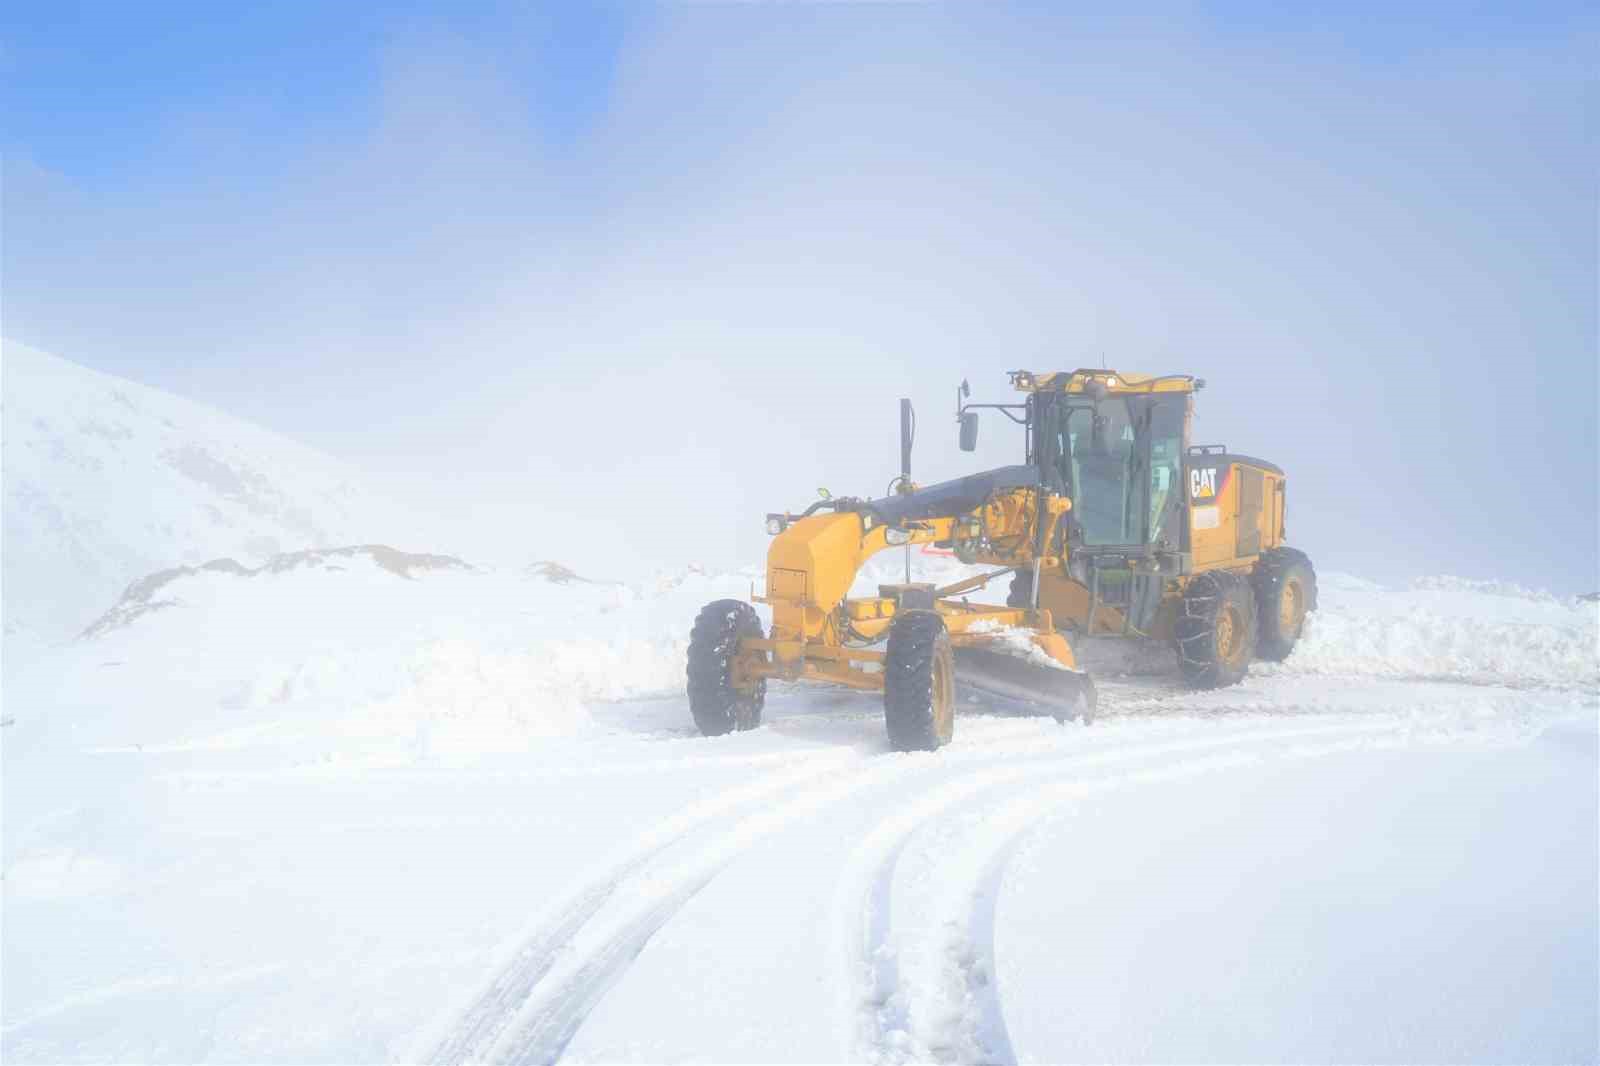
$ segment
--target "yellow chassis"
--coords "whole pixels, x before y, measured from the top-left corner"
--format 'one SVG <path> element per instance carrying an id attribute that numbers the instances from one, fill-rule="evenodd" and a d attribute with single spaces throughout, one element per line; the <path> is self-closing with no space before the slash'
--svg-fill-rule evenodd
<path id="1" fill-rule="evenodd" d="M 868 645 L 885 636 L 900 608 L 893 596 L 846 598 L 842 597 L 868 556 L 890 547 L 884 526 L 870 527 L 854 512 L 797 519 L 776 537 L 768 556 L 768 595 L 751 598 L 773 607 L 772 637 L 741 639 L 733 665 L 733 684 L 744 689 L 760 679 L 807 680 L 833 683 L 864 691 L 883 690 L 885 650 Z M 974 590 L 1033 558 L 1026 534 L 1027 496 L 1021 493 L 991 504 L 993 528 L 1019 528 L 1014 551 L 1002 556 L 986 551 L 980 561 L 1008 567 L 925 592 L 944 621 L 953 648 L 992 646 L 1000 629 L 1022 629 L 1039 650 L 1069 670 L 1078 668 L 1070 644 L 1055 630 L 1050 611 L 971 603 L 953 598 Z M 908 545 L 929 543 L 962 535 L 953 518 L 934 518 L 917 523 L 908 531 Z M 1060 500 L 1047 519 L 1058 520 L 1070 504 Z M 854 643 L 846 640 L 843 628 L 847 626 Z"/>

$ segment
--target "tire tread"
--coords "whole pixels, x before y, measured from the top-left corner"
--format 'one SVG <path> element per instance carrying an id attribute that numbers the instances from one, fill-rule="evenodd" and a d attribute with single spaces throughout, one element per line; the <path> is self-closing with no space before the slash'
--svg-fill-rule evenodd
<path id="1" fill-rule="evenodd" d="M 1284 546 L 1265 551 L 1258 559 L 1251 578 L 1257 609 L 1258 621 L 1257 658 L 1268 661 L 1282 661 L 1292 652 L 1301 634 L 1285 635 L 1278 631 L 1278 601 L 1283 583 L 1290 574 L 1298 570 L 1303 572 L 1307 616 L 1317 608 L 1317 581 L 1314 567 L 1310 559 L 1302 550 Z"/>
<path id="2" fill-rule="evenodd" d="M 701 733 L 707 736 L 718 736 L 737 730 L 753 729 L 760 724 L 767 682 L 760 679 L 752 694 L 740 693 L 731 683 L 732 662 L 740 640 L 749 637 L 760 639 L 763 635 L 763 627 L 753 607 L 743 601 L 727 599 L 710 602 L 700 611 L 693 626 L 686 658 L 687 693 L 692 716 Z"/>
<path id="3" fill-rule="evenodd" d="M 1223 604 L 1230 602 L 1239 607 L 1245 619 L 1245 639 L 1254 645 L 1256 601 L 1249 584 L 1243 576 L 1223 569 L 1196 574 L 1185 588 L 1174 630 L 1174 639 L 1181 672 L 1186 684 L 1193 688 L 1212 689 L 1235 684 L 1247 674 L 1251 654 L 1244 655 L 1241 667 L 1234 667 L 1219 660 L 1215 640 L 1216 617 Z"/>
<path id="4" fill-rule="evenodd" d="M 933 711 L 933 664 L 942 647 L 948 655 L 948 634 L 942 618 L 935 611 L 913 610 L 896 615 L 890 628 L 884 664 L 884 694 L 885 724 L 891 746 L 898 751 L 931 751 L 940 746 Z"/>

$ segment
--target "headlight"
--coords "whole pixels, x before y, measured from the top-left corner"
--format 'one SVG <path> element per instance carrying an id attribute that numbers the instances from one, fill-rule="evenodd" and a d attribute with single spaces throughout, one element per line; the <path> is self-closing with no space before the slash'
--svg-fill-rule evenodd
<path id="1" fill-rule="evenodd" d="M 885 529 L 885 540 L 890 545 L 904 545 L 910 542 L 912 535 L 910 530 L 890 526 Z"/>
<path id="2" fill-rule="evenodd" d="M 768 515 L 766 521 L 766 529 L 769 535 L 775 536 L 781 534 L 787 525 L 784 516 L 778 515 Z"/>

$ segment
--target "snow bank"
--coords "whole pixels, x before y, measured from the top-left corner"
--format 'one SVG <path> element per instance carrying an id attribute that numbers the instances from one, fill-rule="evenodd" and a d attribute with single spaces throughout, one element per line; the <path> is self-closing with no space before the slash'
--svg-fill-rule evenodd
<path id="1" fill-rule="evenodd" d="M 553 583 L 544 569 L 512 574 L 473 570 L 458 560 L 371 547 L 275 557 L 256 569 L 225 560 L 163 572 L 135 584 L 117 605 L 71 644 L 7 671 L 7 712 L 16 722 L 7 739 L 16 751 L 55 740 L 105 749 L 161 750 L 279 748 L 298 761 L 341 760 L 387 763 L 520 750 L 550 737 L 574 735 L 591 727 L 588 704 L 682 691 L 684 651 L 694 615 L 705 601 L 749 594 L 749 575 L 712 576 L 694 570 L 638 587 L 575 580 Z M 426 566 L 396 567 L 396 559 L 429 562 Z"/>
<path id="2" fill-rule="evenodd" d="M 1471 579 L 1448 575 L 1430 575 L 1413 579 L 1409 586 L 1412 590 L 1428 592 L 1429 591 L 1455 592 L 1505 597 L 1543 603 L 1562 603 L 1561 599 L 1546 591 L 1529 588 L 1509 581 Z"/>
<path id="3" fill-rule="evenodd" d="M 1390 590 L 1346 575 L 1330 574 L 1321 577 L 1319 610 L 1309 617 L 1304 639 L 1282 665 L 1259 664 L 1252 670 L 1263 674 L 1346 675 L 1439 680 L 1524 687 L 1592 688 L 1600 684 L 1600 605 L 1566 600 L 1512 585 L 1439 577 L 1420 580 L 1403 590 Z"/>
<path id="4" fill-rule="evenodd" d="M 758 567 L 719 576 L 691 566 L 630 585 L 591 581 L 544 563 L 520 572 L 475 571 L 459 560 L 367 548 L 281 556 L 255 568 L 221 562 L 164 572 L 137 584 L 84 638 L 22 667 L 8 665 L 6 714 L 16 720 L 7 737 L 13 751 L 57 741 L 107 750 L 271 749 L 297 765 L 332 761 L 395 764 L 517 751 L 596 728 L 590 710 L 597 703 L 680 694 L 688 633 L 701 606 L 715 598 L 746 598 L 761 581 Z M 1423 679 L 1508 687 L 1594 690 L 1600 683 L 1596 605 L 1439 579 L 1392 591 L 1345 575 L 1329 574 L 1302 644 L 1284 664 L 1255 664 L 1255 677 Z M 984 570 L 947 557 L 913 553 L 913 579 L 944 584 Z M 904 578 L 899 553 L 884 553 L 862 572 L 856 592 Z M 974 598 L 1003 598 L 1003 578 Z M 1157 666 L 1172 673 L 1169 656 L 1158 647 Z"/>

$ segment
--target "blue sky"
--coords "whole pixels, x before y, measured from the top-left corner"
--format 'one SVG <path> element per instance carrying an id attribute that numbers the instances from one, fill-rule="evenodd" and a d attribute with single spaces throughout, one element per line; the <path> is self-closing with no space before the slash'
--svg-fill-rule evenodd
<path id="1" fill-rule="evenodd" d="M 0 25 L 4 99 L 5 335 L 215 405 L 352 460 L 504 535 L 482 551 L 523 551 L 529 523 L 548 530 L 536 553 L 613 574 L 696 557 L 721 565 L 760 555 L 759 514 L 803 501 L 817 483 L 860 492 L 893 463 L 894 398 L 942 411 L 957 380 L 997 393 L 1006 368 L 1097 364 L 1206 376 L 1199 431 L 1288 466 L 1305 513 L 1298 534 L 1315 555 L 1383 579 L 1443 571 L 1587 588 L 1596 577 L 1594 18 L 1578 5 L 1344 5 L 1311 15 L 1279 5 L 1165 5 L 1127 14 L 1036 4 L 385 5 L 8 5 Z M 924 442 L 928 476 L 965 472 L 951 432 Z M 686 482 L 716 498 L 669 523 L 639 524 L 636 513 L 677 513 Z M 553 529 L 531 496 L 574 501 Z M 980 460 L 1011 462 L 1006 435 L 991 433 Z M 600 410 L 626 421 L 627 433 L 596 426 Z"/>
<path id="2" fill-rule="evenodd" d="M 604 112 L 626 36 L 647 33 L 659 12 L 653 4 L 620 2 L 333 5 L 295 0 L 267 5 L 80 3 L 10 4 L 3 19 L 3 70 L 7 87 L 5 149 L 29 154 L 45 166 L 87 182 L 109 182 L 202 163 L 175 143 L 174 127 L 199 99 L 224 103 L 258 150 L 292 152 L 313 139 L 351 135 L 372 120 L 383 47 L 406 34 L 444 32 L 491 42 L 517 66 L 529 128 L 552 145 L 572 149 Z M 1357 4 L 1308 10 L 1301 4 L 1194 5 L 1183 13 L 1196 31 L 1268 48 L 1301 50 L 1358 64 L 1403 64 L 1442 50 L 1536 42 L 1593 32 L 1584 4 Z"/>
<path id="3" fill-rule="evenodd" d="M 383 48 L 410 34 L 446 32 L 497 43 L 505 55 L 520 62 L 529 126 L 554 146 L 572 146 L 603 111 L 625 34 L 651 18 L 650 8 L 619 3 L 510 5 L 344 5 L 292 2 L 266 5 L 79 3 L 13 5 L 5 19 L 5 72 L 11 99 L 6 128 L 6 149 L 30 153 L 42 164 L 88 182 L 112 182 L 131 175 L 142 178 L 172 167 L 204 165 L 182 146 L 173 129 L 200 99 L 225 105 L 245 136 L 260 151 L 292 152 L 317 139 L 353 135 L 372 120 Z"/>

